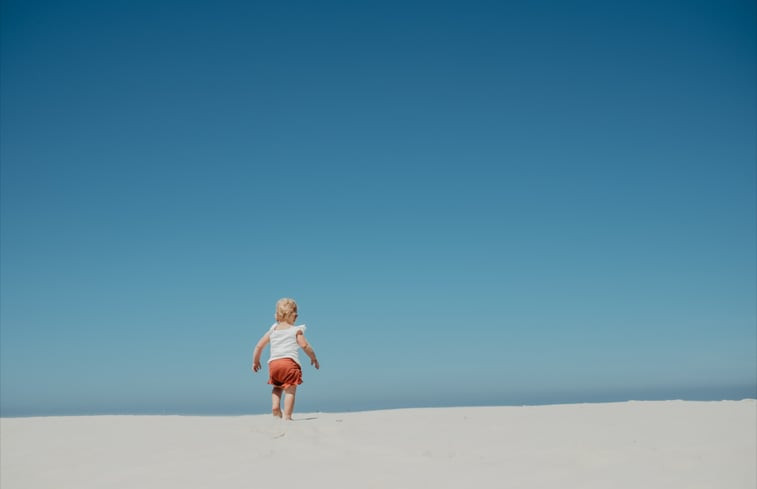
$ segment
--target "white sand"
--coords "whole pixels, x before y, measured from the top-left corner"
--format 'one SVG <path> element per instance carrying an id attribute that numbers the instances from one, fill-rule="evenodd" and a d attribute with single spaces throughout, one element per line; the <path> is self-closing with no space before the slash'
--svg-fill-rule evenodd
<path id="1" fill-rule="evenodd" d="M 517 407 L 414 409 L 336 414 L 297 414 L 294 422 L 286 423 L 265 415 L 226 417 L 162 416 L 108 416 L 5 418 L 0 420 L 0 489 L 89 488 L 273 488 L 277 482 L 293 487 L 340 488 L 468 488 L 481 483 L 504 488 L 687 488 L 757 488 L 757 400 L 713 402 L 668 401 Z"/>

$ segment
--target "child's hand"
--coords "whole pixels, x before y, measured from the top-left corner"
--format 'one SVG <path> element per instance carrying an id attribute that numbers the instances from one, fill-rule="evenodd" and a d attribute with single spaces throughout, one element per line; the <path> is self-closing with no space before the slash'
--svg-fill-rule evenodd
<path id="1" fill-rule="evenodd" d="M 319 369 L 319 363 L 317 359 L 318 358 L 313 358 L 315 359 L 311 359 L 311 365 L 312 365 L 317 369 Z"/>
<path id="2" fill-rule="evenodd" d="M 261 364 L 259 361 L 255 361 L 252 367 L 253 372 L 256 372 L 260 370 L 261 368 Z"/>

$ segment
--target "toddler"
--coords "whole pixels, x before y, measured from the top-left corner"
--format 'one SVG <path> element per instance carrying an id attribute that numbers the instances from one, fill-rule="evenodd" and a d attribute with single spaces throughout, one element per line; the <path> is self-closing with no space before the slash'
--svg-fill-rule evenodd
<path id="1" fill-rule="evenodd" d="M 252 370 L 257 373 L 261 368 L 260 359 L 263 348 L 270 342 L 270 359 L 268 360 L 269 376 L 268 384 L 273 385 L 272 394 L 272 411 L 274 416 L 282 418 L 281 403 L 282 393 L 285 393 L 283 418 L 291 421 L 297 386 L 302 383 L 302 371 L 298 356 L 298 347 L 302 348 L 310 359 L 312 365 L 319 370 L 319 364 L 314 351 L 305 338 L 304 333 L 306 325 L 295 326 L 294 322 L 298 316 L 296 302 L 289 298 L 282 298 L 277 302 L 275 316 L 276 322 L 261 338 L 254 349 Z"/>

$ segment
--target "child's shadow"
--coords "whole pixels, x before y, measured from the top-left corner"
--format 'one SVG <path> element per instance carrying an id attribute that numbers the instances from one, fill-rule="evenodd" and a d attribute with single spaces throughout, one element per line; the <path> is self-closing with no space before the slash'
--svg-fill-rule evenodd
<path id="1" fill-rule="evenodd" d="M 292 421 L 302 421 L 315 420 L 319 418 L 317 417 L 309 417 L 305 418 L 300 418 L 292 419 Z"/>

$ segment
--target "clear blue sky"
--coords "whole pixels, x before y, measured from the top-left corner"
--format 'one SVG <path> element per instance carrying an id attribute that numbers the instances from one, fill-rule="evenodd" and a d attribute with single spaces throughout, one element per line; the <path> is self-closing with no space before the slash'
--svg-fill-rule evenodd
<path id="1" fill-rule="evenodd" d="M 318 373 L 307 364 L 296 410 L 346 410 L 390 407 L 681 398 L 717 399 L 757 396 L 755 177 L 757 118 L 757 14 L 754 1 L 407 2 L 81 1 L 54 2 L 2 0 L 1 160 L 2 169 L 0 410 L 8 415 L 125 412 L 238 413 L 267 411 L 270 400 L 265 375 L 250 373 L 251 349 L 271 323 L 277 298 L 294 297 L 323 367 Z"/>

